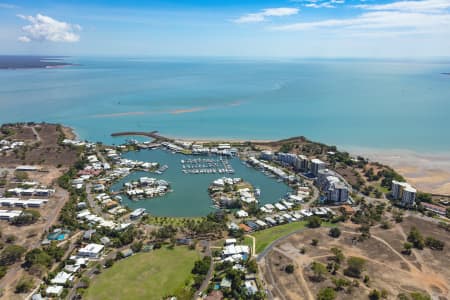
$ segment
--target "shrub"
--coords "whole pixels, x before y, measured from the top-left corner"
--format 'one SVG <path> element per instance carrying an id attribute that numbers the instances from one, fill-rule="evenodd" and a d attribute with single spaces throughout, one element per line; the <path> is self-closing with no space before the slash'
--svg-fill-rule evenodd
<path id="1" fill-rule="evenodd" d="M 341 230 L 339 228 L 335 227 L 334 227 L 330 229 L 329 234 L 330 236 L 334 238 L 338 238 L 341 234 Z"/>
<path id="2" fill-rule="evenodd" d="M 312 228 L 317 228 L 321 226 L 321 224 L 322 220 L 317 216 L 312 216 L 308 218 L 307 223 L 307 227 Z"/>
<path id="3" fill-rule="evenodd" d="M 425 241 L 425 245 L 431 249 L 434 250 L 438 250 L 442 251 L 444 247 L 445 243 L 441 241 L 432 237 L 427 237 Z"/>
<path id="4" fill-rule="evenodd" d="M 1 252 L 0 257 L 0 265 L 4 266 L 13 264 L 21 259 L 22 255 L 24 254 L 26 250 L 22 247 L 17 245 L 9 245 Z"/>
<path id="5" fill-rule="evenodd" d="M 408 242 L 412 243 L 413 246 L 418 249 L 423 249 L 424 245 L 425 245 L 424 240 L 421 234 L 416 227 L 412 227 L 409 234 L 407 238 Z"/>
<path id="6" fill-rule="evenodd" d="M 317 295 L 317 300 L 332 300 L 336 298 L 336 293 L 332 288 L 329 287 L 321 289 Z"/>
<path id="7" fill-rule="evenodd" d="M 20 279 L 15 288 L 15 293 L 25 293 L 29 292 L 32 288 L 34 283 L 33 279 L 29 277 L 22 277 L 24 278 Z"/>
<path id="8" fill-rule="evenodd" d="M 344 271 L 344 274 L 347 276 L 356 278 L 360 278 L 362 272 L 364 268 L 365 261 L 363 258 L 355 257 L 349 257 L 347 261 L 347 267 Z"/>
<path id="9" fill-rule="evenodd" d="M 288 264 L 285 268 L 285 272 L 289 274 L 292 274 L 294 271 L 294 266 L 292 264 Z"/>

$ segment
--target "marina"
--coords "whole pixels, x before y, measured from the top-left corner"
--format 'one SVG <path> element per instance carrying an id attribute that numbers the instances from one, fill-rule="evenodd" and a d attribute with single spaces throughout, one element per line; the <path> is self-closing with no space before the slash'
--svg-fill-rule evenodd
<path id="1" fill-rule="evenodd" d="M 258 203 L 262 205 L 277 202 L 292 190 L 286 184 L 264 174 L 260 171 L 243 163 L 239 158 L 227 158 L 214 156 L 208 156 L 202 157 L 177 153 L 161 149 L 149 150 L 133 151 L 123 154 L 123 158 L 133 161 L 157 162 L 161 165 L 167 165 L 168 167 L 164 174 L 158 174 L 154 172 L 136 171 L 122 178 L 112 185 L 110 191 L 116 194 L 123 189 L 123 184 L 128 182 L 137 181 L 142 177 L 150 177 L 169 182 L 172 191 L 162 196 L 151 198 L 142 197 L 139 201 L 135 201 L 127 195 L 121 192 L 122 204 L 132 209 L 145 208 L 149 214 L 157 216 L 190 217 L 203 216 L 217 209 L 213 205 L 207 190 L 211 182 L 228 175 L 216 173 L 205 173 L 201 175 L 186 173 L 182 172 L 184 165 L 198 164 L 206 165 L 205 170 L 209 163 L 213 164 L 218 163 L 222 169 L 225 161 L 234 171 L 233 177 L 241 178 L 259 189 Z"/>
<path id="2" fill-rule="evenodd" d="M 183 159 L 181 160 L 182 172 L 185 174 L 234 174 L 234 170 L 230 163 L 226 158 L 221 157 L 217 159 L 215 158 L 205 158 Z"/>

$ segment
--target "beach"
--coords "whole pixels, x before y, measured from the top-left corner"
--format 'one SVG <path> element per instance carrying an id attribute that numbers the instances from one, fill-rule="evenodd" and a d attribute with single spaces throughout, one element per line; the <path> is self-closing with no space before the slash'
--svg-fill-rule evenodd
<path id="1" fill-rule="evenodd" d="M 443 195 L 450 195 L 450 153 L 421 153 L 409 150 L 389 150 L 360 148 L 352 147 L 349 151 L 355 155 L 360 155 L 368 158 L 373 161 L 377 161 L 392 167 L 403 176 L 413 185 L 420 190 L 429 193 Z"/>

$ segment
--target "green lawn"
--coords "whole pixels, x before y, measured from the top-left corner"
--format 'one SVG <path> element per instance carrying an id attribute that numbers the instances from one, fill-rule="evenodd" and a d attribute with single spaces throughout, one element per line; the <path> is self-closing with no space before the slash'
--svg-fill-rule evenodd
<path id="1" fill-rule="evenodd" d="M 169 295 L 179 295 L 183 293 L 186 282 L 189 282 L 192 277 L 191 272 L 195 261 L 200 257 L 197 251 L 187 249 L 186 247 L 176 247 L 172 250 L 166 249 L 162 249 L 146 253 L 140 253 L 119 261 L 114 264 L 111 268 L 105 270 L 93 280 L 85 295 L 84 299 L 99 300 L 115 299 L 119 300 L 124 299 L 155 299 L 159 300 Z M 177 299 L 182 299 L 185 297 L 180 297 Z"/>
<path id="2" fill-rule="evenodd" d="M 256 238 L 256 253 L 260 253 L 273 242 L 279 238 L 287 235 L 298 230 L 305 228 L 307 221 L 302 221 L 300 222 L 294 222 L 278 226 L 272 227 L 271 228 L 256 232 L 252 234 L 250 234 Z M 326 222 L 322 222 L 322 226 L 333 226 L 335 225 Z"/>

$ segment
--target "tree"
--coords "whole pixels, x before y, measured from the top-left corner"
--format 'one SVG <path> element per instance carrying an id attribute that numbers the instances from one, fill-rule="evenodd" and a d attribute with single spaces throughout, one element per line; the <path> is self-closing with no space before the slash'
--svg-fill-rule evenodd
<path id="1" fill-rule="evenodd" d="M 317 295 L 317 300 L 332 300 L 336 298 L 336 293 L 332 288 L 328 287 L 321 289 Z"/>
<path id="2" fill-rule="evenodd" d="M 285 268 L 285 272 L 289 274 L 292 274 L 294 271 L 294 265 L 290 264 L 288 264 Z"/>
<path id="3" fill-rule="evenodd" d="M 22 255 L 24 254 L 26 250 L 22 247 L 17 245 L 9 245 L 1 252 L 0 257 L 0 265 L 4 266 L 13 264 L 21 259 Z"/>
<path id="4" fill-rule="evenodd" d="M 205 256 L 202 260 L 198 260 L 195 262 L 194 267 L 191 272 L 192 274 L 201 275 L 205 275 L 208 273 L 211 263 L 211 257 L 207 256 Z"/>
<path id="5" fill-rule="evenodd" d="M 334 257 L 332 258 L 335 262 L 339 264 L 343 262 L 345 258 L 345 257 L 341 249 L 334 247 L 330 249 L 331 251 L 334 255 Z"/>
<path id="6" fill-rule="evenodd" d="M 42 250 L 38 248 L 35 248 L 28 252 L 25 256 L 25 266 L 29 268 L 34 265 L 39 265 L 47 267 L 50 267 L 52 263 L 52 258 L 49 254 Z"/>
<path id="7" fill-rule="evenodd" d="M 312 238 L 311 245 L 313 246 L 317 246 L 319 242 L 319 240 L 315 238 L 313 240 Z"/>
<path id="8" fill-rule="evenodd" d="M 307 226 L 310 228 L 317 228 L 321 226 L 321 224 L 322 220 L 317 216 L 312 216 L 308 218 L 307 222 Z"/>
<path id="9" fill-rule="evenodd" d="M 334 238 L 338 238 L 341 234 L 341 230 L 337 227 L 334 227 L 330 229 L 329 234 L 330 236 Z"/>
<path id="10" fill-rule="evenodd" d="M 105 267 L 108 268 L 112 267 L 114 264 L 115 260 L 113 259 L 107 259 L 105 262 Z"/>
<path id="11" fill-rule="evenodd" d="M 431 249 L 434 250 L 438 250 L 442 251 L 444 247 L 445 243 L 433 237 L 430 236 L 425 239 L 425 245 Z"/>
<path id="12" fill-rule="evenodd" d="M 446 209 L 446 217 L 449 218 L 450 218 L 450 207 Z"/>
<path id="13" fill-rule="evenodd" d="M 409 234 L 407 238 L 408 242 L 412 243 L 415 248 L 419 249 L 423 249 L 424 245 L 425 245 L 423 237 L 416 227 L 412 227 Z"/>
<path id="14" fill-rule="evenodd" d="M 139 242 L 134 242 L 131 246 L 132 251 L 135 253 L 140 252 L 143 246 L 143 242 L 141 241 L 137 241 Z"/>
<path id="15" fill-rule="evenodd" d="M 375 289 L 373 290 L 369 293 L 369 296 L 368 296 L 370 300 L 377 300 L 381 299 L 381 292 Z"/>
<path id="16" fill-rule="evenodd" d="M 347 276 L 356 278 L 360 278 L 362 272 L 364 268 L 365 261 L 363 258 L 357 257 L 349 257 L 347 260 L 347 267 L 344 271 L 344 274 Z"/>
<path id="17" fill-rule="evenodd" d="M 39 212 L 35 210 L 24 210 L 22 214 L 18 216 L 13 218 L 11 222 L 13 225 L 20 226 L 29 225 L 35 223 L 40 217 L 41 216 Z"/>
<path id="18" fill-rule="evenodd" d="M 25 293 L 29 292 L 32 288 L 34 283 L 33 279 L 29 277 L 24 277 L 20 279 L 15 288 L 15 293 Z"/>
<path id="19" fill-rule="evenodd" d="M 311 270 L 313 271 L 313 275 L 312 279 L 319 282 L 323 280 L 324 278 L 324 276 L 327 272 L 326 266 L 321 263 L 317 262 L 313 262 L 311 265 Z"/>
<path id="20" fill-rule="evenodd" d="M 344 278 L 333 278 L 332 280 L 335 286 L 335 289 L 336 291 L 340 291 L 344 289 L 344 287 L 348 286 L 352 283 L 350 281 Z"/>
<path id="21" fill-rule="evenodd" d="M 402 253 L 406 255 L 410 255 L 412 251 L 410 250 L 412 250 L 412 246 L 414 245 L 410 244 L 412 243 L 406 242 L 403 244 L 403 248 L 404 248 L 402 252 Z"/>

